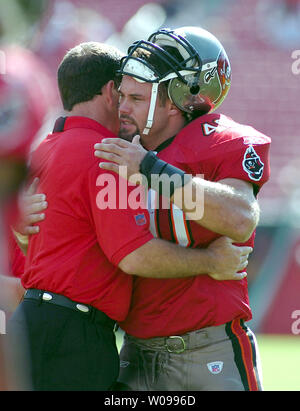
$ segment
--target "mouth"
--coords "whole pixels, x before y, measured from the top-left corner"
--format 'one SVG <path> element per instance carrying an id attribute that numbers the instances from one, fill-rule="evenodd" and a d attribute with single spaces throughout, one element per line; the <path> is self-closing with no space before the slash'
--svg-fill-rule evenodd
<path id="1" fill-rule="evenodd" d="M 133 124 L 133 122 L 126 120 L 120 120 L 120 124 L 122 125 L 129 126 Z"/>
<path id="2" fill-rule="evenodd" d="M 120 118 L 120 126 L 123 128 L 136 127 L 136 125 L 134 121 L 130 119 L 124 118 Z"/>

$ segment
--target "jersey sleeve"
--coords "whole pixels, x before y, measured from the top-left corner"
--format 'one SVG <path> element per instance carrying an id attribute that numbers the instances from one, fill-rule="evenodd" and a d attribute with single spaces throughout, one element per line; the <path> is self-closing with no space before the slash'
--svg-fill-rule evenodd
<path id="1" fill-rule="evenodd" d="M 185 170 L 189 170 L 194 175 L 198 175 L 209 181 L 218 181 L 229 178 L 234 178 L 246 181 L 252 183 L 254 187 L 254 193 L 257 194 L 261 187 L 269 180 L 270 174 L 270 163 L 269 159 L 270 139 L 268 138 L 251 139 L 246 137 L 240 137 L 235 139 L 223 141 L 211 146 L 203 155 L 200 150 L 188 151 L 180 150 L 182 154 L 182 158 L 181 162 Z"/>
<path id="2" fill-rule="evenodd" d="M 95 226 L 98 242 L 102 250 L 110 262 L 117 266 L 123 258 L 153 238 L 149 230 L 149 216 L 142 193 L 142 186 L 129 186 L 127 180 L 112 172 L 103 171 L 97 166 L 97 170 L 91 169 L 89 177 L 89 192 L 92 217 Z"/>
<path id="3" fill-rule="evenodd" d="M 228 143 L 229 147 L 224 147 L 224 155 L 218 159 L 216 159 L 216 167 L 214 171 L 214 180 L 217 181 L 228 178 L 234 178 L 243 180 L 252 183 L 256 188 L 256 194 L 263 185 L 269 180 L 270 174 L 269 151 L 270 145 L 268 141 L 263 144 L 245 144 L 240 141 L 233 143 Z"/>
<path id="4" fill-rule="evenodd" d="M 250 126 L 236 123 L 232 119 L 222 115 L 209 114 L 192 122 L 182 130 L 181 135 L 176 137 L 179 148 L 178 153 L 176 157 L 179 163 L 182 163 L 186 170 L 190 170 L 194 175 L 197 174 L 210 181 L 217 181 L 228 178 L 234 178 L 243 180 L 252 183 L 257 193 L 263 184 L 267 182 L 270 176 L 269 152 L 271 139 L 267 136 Z"/>

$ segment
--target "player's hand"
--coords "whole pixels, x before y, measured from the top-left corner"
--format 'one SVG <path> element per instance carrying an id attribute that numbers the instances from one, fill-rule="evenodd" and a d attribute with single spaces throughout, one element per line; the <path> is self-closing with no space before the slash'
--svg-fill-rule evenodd
<path id="1" fill-rule="evenodd" d="M 213 279 L 218 280 L 240 280 L 246 277 L 247 273 L 244 271 L 248 264 L 248 260 L 249 254 L 253 251 L 252 247 L 246 246 L 237 246 L 233 244 L 233 240 L 227 237 L 221 237 L 209 245 L 208 249 L 212 254 L 212 266 L 209 274 Z"/>
<path id="2" fill-rule="evenodd" d="M 140 165 L 147 152 L 140 143 L 140 136 L 136 135 L 131 142 L 118 138 L 104 138 L 101 143 L 97 143 L 94 147 L 95 151 L 95 156 L 102 159 L 107 160 L 107 161 L 99 163 L 99 167 L 102 169 L 113 171 L 120 174 L 120 166 L 126 166 L 126 179 L 140 172 Z M 123 171 L 121 176 L 124 176 Z"/>
<path id="3" fill-rule="evenodd" d="M 19 204 L 22 218 L 15 230 L 19 233 L 23 235 L 28 235 L 35 234 L 39 232 L 39 226 L 34 224 L 44 220 L 45 216 L 43 212 L 48 206 L 45 194 L 36 194 L 37 186 L 38 188 L 39 179 L 35 178 L 29 188 L 20 195 Z"/>

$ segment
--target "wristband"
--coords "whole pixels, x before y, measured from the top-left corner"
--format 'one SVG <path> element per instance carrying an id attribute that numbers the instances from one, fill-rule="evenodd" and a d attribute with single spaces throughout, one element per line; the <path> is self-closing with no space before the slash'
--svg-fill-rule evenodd
<path id="1" fill-rule="evenodd" d="M 147 178 L 148 186 L 155 190 L 161 195 L 171 198 L 173 195 L 175 190 L 182 187 L 191 180 L 191 176 L 187 174 L 180 169 L 158 158 L 153 151 L 148 151 L 148 152 L 142 161 L 140 165 L 140 172 Z"/>

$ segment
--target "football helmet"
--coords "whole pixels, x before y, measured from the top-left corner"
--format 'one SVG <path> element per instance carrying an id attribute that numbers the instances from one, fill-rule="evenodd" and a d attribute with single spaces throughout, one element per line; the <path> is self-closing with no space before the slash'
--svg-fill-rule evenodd
<path id="1" fill-rule="evenodd" d="M 127 56 L 123 58 L 121 65 L 121 74 L 133 76 L 136 80 L 158 84 L 164 81 L 168 81 L 168 96 L 181 111 L 197 116 L 212 112 L 223 102 L 229 90 L 231 83 L 231 69 L 229 59 L 223 46 L 213 34 L 199 27 L 183 27 L 175 29 L 162 28 L 150 35 L 147 41 L 138 41 L 129 47 Z M 142 49 L 157 56 L 162 63 L 163 69 L 150 64 L 148 60 L 140 57 L 134 57 L 134 52 L 138 49 Z M 155 95 L 157 87 L 153 87 L 153 100 Z"/>

